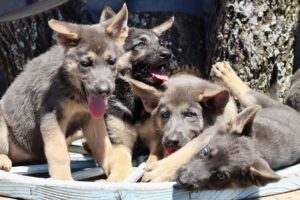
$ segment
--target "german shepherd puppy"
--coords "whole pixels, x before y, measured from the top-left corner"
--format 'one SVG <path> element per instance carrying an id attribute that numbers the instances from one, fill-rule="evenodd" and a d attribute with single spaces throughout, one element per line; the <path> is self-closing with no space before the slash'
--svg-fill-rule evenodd
<path id="1" fill-rule="evenodd" d="M 180 74 L 172 77 L 162 85 L 159 89 L 131 79 L 135 94 L 140 97 L 146 110 L 151 114 L 151 120 L 147 123 L 141 123 L 140 126 L 146 126 L 148 131 L 143 130 L 140 134 L 142 139 L 146 141 L 150 149 L 150 153 L 149 162 L 155 161 L 163 157 L 160 149 L 164 148 L 164 154 L 168 155 L 176 151 L 185 145 L 194 138 L 198 136 L 203 130 L 219 121 L 228 121 L 236 115 L 237 111 L 235 104 L 228 91 L 217 85 L 191 75 Z M 148 181 L 147 177 L 144 177 L 144 181 Z"/>
<path id="2" fill-rule="evenodd" d="M 202 149 L 199 149 L 194 158 L 180 169 L 178 173 L 178 182 L 184 187 L 190 189 L 218 189 L 230 187 L 245 187 L 253 185 L 262 186 L 274 181 L 278 181 L 281 178 L 271 169 L 278 169 L 292 165 L 300 161 L 300 139 L 299 135 L 300 125 L 300 115 L 294 110 L 264 95 L 251 90 L 248 86 L 239 79 L 232 69 L 229 64 L 225 62 L 216 64 L 213 69 L 216 75 L 238 99 L 243 105 L 248 107 L 239 114 L 236 119 L 229 123 L 222 126 L 216 127 L 213 136 Z"/>
<path id="3" fill-rule="evenodd" d="M 106 122 L 110 139 L 116 148 L 119 149 L 119 161 L 123 164 L 115 165 L 111 170 L 111 174 L 108 178 L 108 181 L 118 181 L 122 180 L 128 176 L 132 170 L 132 155 L 134 147 L 137 143 L 138 137 L 138 131 L 142 131 L 145 127 L 136 126 L 139 122 L 149 119 L 149 114 L 144 109 L 140 99 L 135 97 L 128 79 L 131 78 L 135 79 L 156 87 L 168 78 L 167 76 L 171 52 L 161 45 L 160 38 L 161 34 L 172 26 L 174 19 L 173 17 L 163 23 L 151 29 L 142 29 L 131 27 L 129 29 L 127 38 L 125 40 L 124 46 L 125 53 L 122 60 L 124 70 L 119 73 L 116 79 L 116 87 L 115 91 L 108 99 Z M 107 6 L 102 12 L 100 19 L 100 23 L 104 24 L 110 21 L 110 18 L 116 14 Z"/>
<path id="4" fill-rule="evenodd" d="M 168 175 L 163 175 L 155 180 L 175 180 L 177 170 L 178 181 L 184 188 L 191 189 L 218 189 L 228 187 L 245 187 L 251 185 L 263 185 L 281 179 L 272 169 L 282 168 L 294 164 L 300 160 L 299 156 L 300 151 L 299 147 L 300 141 L 298 134 L 300 119 L 299 114 L 294 110 L 250 89 L 246 84 L 241 81 L 233 71 L 227 62 L 221 62 L 212 67 L 215 75 L 223 81 L 223 82 L 243 106 L 249 106 L 233 120 L 225 125 L 217 124 L 207 129 L 200 135 L 175 153 L 163 160 L 148 168 L 147 176 L 153 177 L 158 174 L 163 170 Z"/>
<path id="5" fill-rule="evenodd" d="M 66 141 L 66 131 L 69 126 L 77 126 L 82 128 L 84 135 L 95 158 L 108 175 L 115 154 L 108 138 L 103 118 L 105 111 L 105 98 L 113 92 L 115 87 L 115 79 L 117 72 L 117 59 L 123 54 L 122 43 L 123 36 L 127 31 L 125 27 L 128 14 L 126 6 L 114 17 L 109 25 L 104 28 L 101 24 L 93 25 L 80 25 L 52 20 L 48 21 L 50 28 L 56 32 L 58 45 L 54 46 L 50 50 L 29 62 L 22 73 L 16 79 L 8 89 L 1 100 L 0 127 L 0 168 L 9 171 L 13 163 L 20 163 L 47 159 L 49 166 L 49 173 L 52 178 L 64 180 L 72 180 L 69 158 Z"/>

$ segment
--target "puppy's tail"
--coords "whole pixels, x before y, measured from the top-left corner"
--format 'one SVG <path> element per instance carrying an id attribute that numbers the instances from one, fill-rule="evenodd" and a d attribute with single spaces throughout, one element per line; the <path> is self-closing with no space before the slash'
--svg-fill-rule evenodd
<path id="1" fill-rule="evenodd" d="M 172 76 L 180 74 L 186 74 L 191 75 L 202 78 L 203 76 L 202 72 L 195 66 L 191 65 L 179 65 L 181 66 L 177 66 L 175 69 L 171 70 L 170 75 L 171 76 Z"/>

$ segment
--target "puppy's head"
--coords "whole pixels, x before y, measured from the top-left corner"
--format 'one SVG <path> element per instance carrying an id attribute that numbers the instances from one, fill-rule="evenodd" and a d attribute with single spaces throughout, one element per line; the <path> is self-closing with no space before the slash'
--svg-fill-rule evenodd
<path id="1" fill-rule="evenodd" d="M 199 150 L 192 160 L 183 166 L 177 173 L 177 181 L 183 188 L 192 190 L 199 189 L 218 189 L 242 187 L 247 187 L 252 185 L 263 186 L 270 182 L 278 181 L 280 178 L 270 167 L 268 163 L 262 158 L 260 153 L 257 149 L 251 138 L 251 127 L 255 114 L 259 109 L 259 107 L 248 107 L 239 114 L 234 121 L 224 125 L 216 125 L 214 134 L 205 147 Z"/>
<path id="2" fill-rule="evenodd" d="M 141 29 L 133 27 L 129 29 L 128 36 L 125 41 L 124 46 L 125 51 L 128 52 L 128 55 L 132 69 L 131 74 L 132 78 L 154 86 L 160 85 L 163 81 L 167 80 L 167 76 L 169 68 L 169 64 L 171 56 L 171 52 L 163 46 L 160 40 L 160 36 L 167 30 L 172 27 L 174 21 L 174 17 L 170 18 L 161 24 L 151 29 Z M 105 24 L 110 21 L 114 14 L 113 10 L 107 6 L 101 13 L 100 22 L 101 23 Z M 127 66 L 127 63 L 122 64 Z"/>
<path id="3" fill-rule="evenodd" d="M 140 97 L 146 110 L 151 113 L 155 124 L 162 134 L 162 143 L 166 151 L 165 154 L 170 154 L 183 146 L 201 133 L 206 126 L 213 122 L 213 116 L 223 112 L 229 98 L 229 94 L 228 91 L 218 88 L 209 87 L 212 85 L 206 81 L 190 75 L 179 75 L 174 77 L 173 77 L 162 86 L 163 90 L 162 91 L 141 83 L 133 82 L 134 93 Z"/>
<path id="4" fill-rule="evenodd" d="M 127 23 L 128 13 L 125 5 L 116 16 L 114 16 L 109 25 L 105 27 L 100 24 L 94 25 L 81 25 L 58 21 L 56 20 L 50 20 L 49 25 L 57 34 L 57 42 L 65 48 L 65 56 L 63 68 L 70 82 L 76 88 L 83 93 L 88 103 L 89 109 L 93 117 L 98 118 L 103 116 L 104 112 L 103 108 L 104 102 L 103 98 L 110 94 L 114 91 L 114 84 L 117 71 L 116 63 L 118 59 L 123 53 L 122 45 L 119 45 L 127 30 Z"/>

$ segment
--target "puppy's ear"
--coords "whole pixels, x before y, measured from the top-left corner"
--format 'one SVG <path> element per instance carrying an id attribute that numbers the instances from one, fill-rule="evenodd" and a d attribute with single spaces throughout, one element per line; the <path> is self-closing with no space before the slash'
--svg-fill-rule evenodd
<path id="1" fill-rule="evenodd" d="M 244 135 L 249 136 L 251 126 L 253 122 L 254 118 L 256 114 L 261 108 L 261 106 L 255 105 L 254 106 L 250 106 L 246 108 L 235 117 L 237 118 L 233 120 L 231 124 L 232 124 L 231 131 L 233 133 L 240 134 Z"/>
<path id="2" fill-rule="evenodd" d="M 159 36 L 165 31 L 172 27 L 173 23 L 174 23 L 174 19 L 175 19 L 173 15 L 172 17 L 167 20 L 160 25 L 157 26 L 151 29 L 155 34 Z"/>
<path id="3" fill-rule="evenodd" d="M 131 79 L 129 80 L 131 84 L 133 89 L 133 93 L 141 99 L 145 109 L 148 113 L 151 113 L 157 106 L 162 95 L 162 92 L 161 92 L 154 87 L 148 85 L 142 82 Z"/>
<path id="4" fill-rule="evenodd" d="M 112 22 L 110 23 L 106 29 L 106 31 L 108 34 L 109 35 L 115 39 L 120 38 L 125 39 L 128 35 L 128 28 L 127 24 L 128 20 L 128 11 L 125 2 L 121 10 L 112 18 Z"/>
<path id="5" fill-rule="evenodd" d="M 219 92 L 213 91 L 206 91 L 202 94 L 198 96 L 198 99 L 200 103 L 214 113 L 219 114 L 223 113 L 224 109 L 227 104 L 229 100 L 230 95 L 228 91 L 226 90 L 222 90 L 224 91 L 217 91 Z"/>
<path id="6" fill-rule="evenodd" d="M 277 175 L 270 167 L 269 165 L 264 159 L 260 158 L 250 167 L 249 172 L 250 179 L 254 185 L 261 186 L 263 186 L 267 184 L 272 182 L 276 182 L 280 180 L 281 178 L 281 176 Z"/>
<path id="7" fill-rule="evenodd" d="M 99 23 L 103 23 L 103 22 L 108 20 L 109 19 L 110 19 L 116 15 L 116 14 L 112 9 L 112 8 L 106 6 L 106 8 L 105 6 L 103 10 L 102 10 Z"/>
<path id="8" fill-rule="evenodd" d="M 52 19 L 48 21 L 48 24 L 51 29 L 57 33 L 57 43 L 65 47 L 70 47 L 75 46 L 78 44 L 80 37 L 79 39 L 78 29 L 78 25 L 66 22 L 65 22 L 60 21 Z"/>

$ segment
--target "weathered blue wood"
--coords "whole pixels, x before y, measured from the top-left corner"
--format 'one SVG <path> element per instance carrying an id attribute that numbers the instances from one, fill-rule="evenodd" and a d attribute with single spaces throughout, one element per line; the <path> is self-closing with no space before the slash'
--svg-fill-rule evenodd
<path id="1" fill-rule="evenodd" d="M 76 172 L 72 173 L 72 176 L 74 180 L 81 180 L 90 178 L 98 176 L 105 174 L 104 173 L 103 169 L 99 167 L 95 167 L 97 168 L 89 168 Z"/>
<path id="2" fill-rule="evenodd" d="M 173 188 L 174 183 L 116 183 L 94 182 L 62 181 L 42 179 L 42 178 L 27 177 L 2 171 L 0 171 L 0 195 L 4 195 L 12 197 L 31 199 L 56 199 L 77 200 L 81 199 L 85 200 L 96 199 L 118 199 L 120 196 L 122 200 L 154 200 L 158 199 L 169 200 L 174 199 L 187 200 L 191 199 L 196 200 L 201 200 L 214 199 L 221 200 L 236 199 L 255 198 L 260 196 L 264 196 L 282 193 L 300 189 L 300 165 L 298 165 L 279 171 L 278 173 L 283 176 L 291 175 L 276 183 L 269 184 L 264 187 L 253 187 L 242 189 L 231 189 L 215 191 L 216 190 L 210 190 L 195 192 L 188 192 Z"/>
<path id="3" fill-rule="evenodd" d="M 12 173 L 26 175 L 34 174 L 47 173 L 48 171 L 48 165 L 46 164 L 36 164 L 38 165 L 33 165 L 21 166 L 13 167 L 10 172 Z M 82 161 L 71 161 L 71 166 L 72 170 L 80 170 L 80 169 L 96 167 L 96 163 L 92 160 L 84 160 Z"/>
<path id="4" fill-rule="evenodd" d="M 146 163 L 144 162 L 142 163 L 136 168 L 134 170 L 123 182 L 133 183 L 137 182 L 144 174 L 146 165 Z"/>

